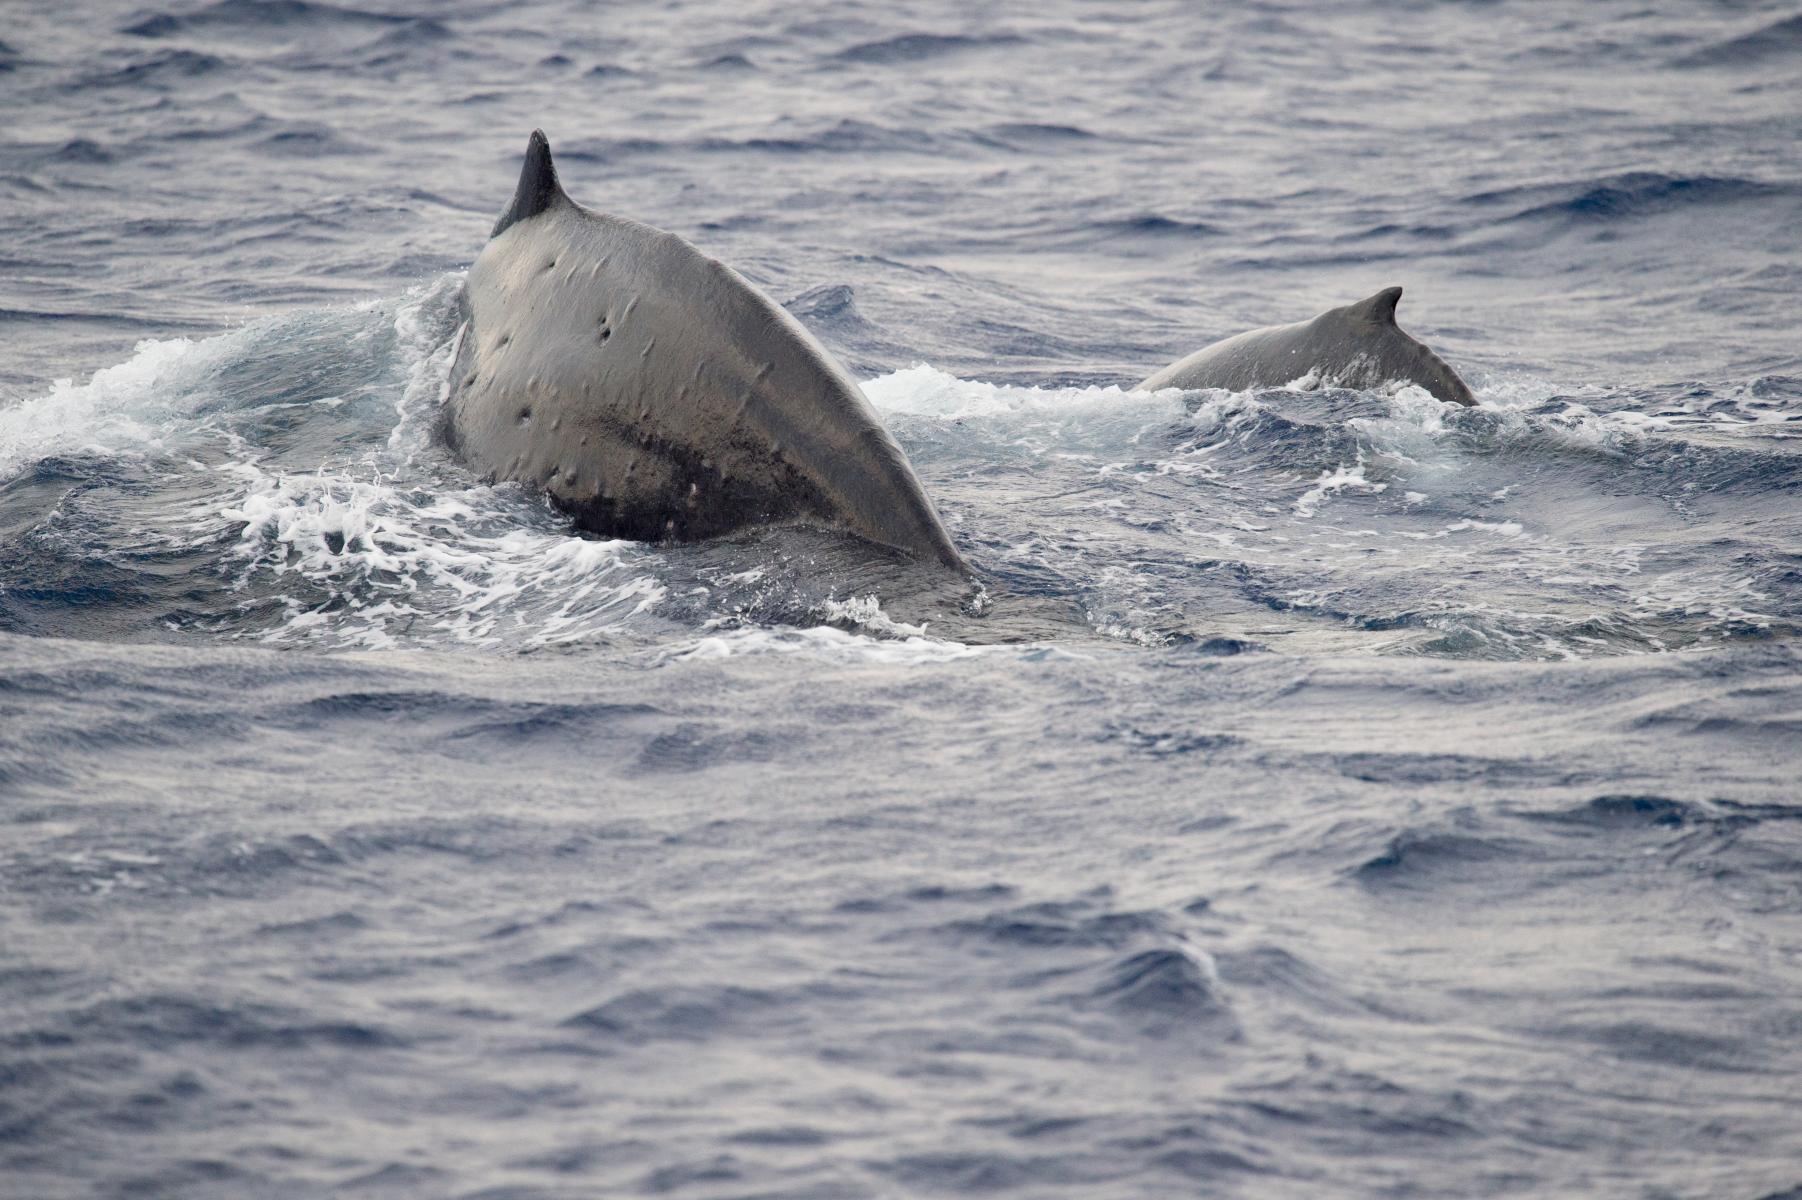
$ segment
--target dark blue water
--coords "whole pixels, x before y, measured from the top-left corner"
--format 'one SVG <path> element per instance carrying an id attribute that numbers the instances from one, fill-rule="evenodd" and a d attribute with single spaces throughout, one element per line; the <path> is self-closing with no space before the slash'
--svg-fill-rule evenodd
<path id="1" fill-rule="evenodd" d="M 1802 95 L 1802 14 L 1781 4 L 709 5 L 190 3 L 13 3 L 0 32 L 0 1196 L 59 1197 L 1447 1196 L 1782 1197 L 1802 1188 Z M 834 536 L 778 529 L 685 548 L 583 539 L 530 492 L 483 485 L 432 440 L 462 274 L 509 196 L 530 129 L 544 127 L 577 199 L 677 231 L 783 300 L 862 380 L 980 575 L 973 594 L 931 594 Z M 1220 335 L 1301 318 L 1399 282 L 1402 322 L 1461 370 L 1481 404 L 1453 410 L 1416 389 L 1134 393 L 1133 382 Z"/>

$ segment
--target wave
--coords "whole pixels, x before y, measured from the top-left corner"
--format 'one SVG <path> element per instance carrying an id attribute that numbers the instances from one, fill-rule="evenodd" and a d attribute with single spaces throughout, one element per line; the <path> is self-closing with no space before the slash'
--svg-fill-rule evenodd
<path id="1" fill-rule="evenodd" d="M 1500 220 L 1525 221 L 1551 218 L 1588 222 L 1603 222 L 1645 216 L 1675 210 L 1802 196 L 1802 187 L 1734 176 L 1674 175 L 1658 172 L 1629 172 L 1595 179 L 1533 185 L 1465 196 L 1463 204 L 1482 207 L 1506 206 L 1514 209 Z"/>
<path id="2" fill-rule="evenodd" d="M 73 90 L 153 85 L 167 87 L 186 79 L 211 75 L 226 69 L 231 64 L 222 56 L 183 49 L 175 49 L 136 59 L 122 66 L 108 70 L 90 73 L 73 86 Z"/>
<path id="3" fill-rule="evenodd" d="M 880 65 L 917 62 L 969 50 L 1018 45 L 1025 40 L 1019 36 L 1010 34 L 977 36 L 912 33 L 854 45 L 836 53 L 833 57 L 844 62 Z"/>
<path id="4" fill-rule="evenodd" d="M 1222 989 L 1212 959 L 1194 950 L 1175 947 L 1143 951 L 1106 965 L 1102 982 L 1075 998 L 1083 1006 L 1099 1006 L 1127 1020 L 1152 1036 L 1165 1037 L 1180 1034 L 1190 1039 L 1199 1036 L 1212 1043 L 1239 1041 L 1244 1036 Z"/>
<path id="5" fill-rule="evenodd" d="M 1095 140 L 1098 135 L 1080 126 L 1051 123 L 1025 122 L 1008 122 L 987 127 L 983 132 L 998 142 L 1040 150 L 1046 147 Z"/>
<path id="6" fill-rule="evenodd" d="M 809 154 L 933 154 L 956 148 L 941 137 L 921 130 L 889 126 L 854 118 L 839 118 L 823 128 L 789 137 L 755 136 L 738 138 L 713 135 L 686 139 L 618 138 L 574 138 L 558 145 L 558 160 L 614 163 L 634 156 L 664 155 L 672 152 L 714 154 L 742 153 Z"/>
<path id="7" fill-rule="evenodd" d="M 431 17 L 370 11 L 302 0 L 223 0 L 188 13 L 157 13 L 126 26 L 121 32 L 136 38 L 210 48 L 214 53 L 204 54 L 195 49 L 174 49 L 159 59 L 195 64 L 202 58 L 214 59 L 208 71 L 226 65 L 215 53 L 224 44 L 267 65 L 298 72 L 382 70 L 435 63 L 439 50 L 456 39 L 450 27 Z M 142 71 L 138 74 L 119 74 L 110 83 L 136 82 Z M 171 67 L 165 64 L 157 68 L 166 73 Z"/>
<path id="8" fill-rule="evenodd" d="M 640 990 L 627 993 L 566 1019 L 564 1027 L 619 1040 L 626 1046 L 661 1040 L 699 1041 L 723 1035 L 769 1029 L 787 1011 L 792 1013 L 799 1007 L 795 1001 L 765 990 L 730 986 L 710 987 L 687 986 L 656 990 Z M 797 1023 L 802 1019 L 797 1014 L 789 1019 Z"/>
<path id="9" fill-rule="evenodd" d="M 1152 245 L 1216 239 L 1225 235 L 1225 230 L 1213 223 L 1175 218 L 1157 213 L 1146 213 L 1138 215 L 1087 222 L 1065 235 L 1054 239 L 1054 243 L 1073 245 L 1101 244 L 1127 240 L 1142 241 Z"/>
<path id="10" fill-rule="evenodd" d="M 114 153 L 96 141 L 86 138 L 76 138 L 68 141 L 43 156 L 43 162 L 70 163 L 89 165 L 111 163 L 115 158 Z"/>
<path id="11" fill-rule="evenodd" d="M 185 13 L 160 12 L 123 26 L 121 32 L 138 37 L 154 39 L 196 32 L 212 33 L 229 32 L 252 37 L 283 30 L 308 33 L 348 26 L 363 28 L 409 25 L 415 18 L 332 5 L 309 0 L 216 0 L 216 2 Z"/>
<path id="12" fill-rule="evenodd" d="M 1746 66 L 1802 54 L 1802 13 L 1761 27 L 1749 33 L 1714 44 L 1674 59 L 1671 65 L 1681 67 Z"/>

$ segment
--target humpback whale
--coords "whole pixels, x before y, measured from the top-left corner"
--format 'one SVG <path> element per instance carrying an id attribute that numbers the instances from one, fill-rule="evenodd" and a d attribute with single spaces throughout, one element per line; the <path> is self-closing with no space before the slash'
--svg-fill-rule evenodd
<path id="1" fill-rule="evenodd" d="M 452 450 L 485 477 L 537 486 L 586 530 L 638 540 L 698 540 L 755 524 L 793 522 L 827 525 L 960 572 L 966 568 L 903 453 L 854 381 L 792 316 L 737 273 L 670 232 L 580 206 L 563 193 L 544 133 L 532 132 L 516 193 L 468 273 L 441 431 Z"/>
<path id="2" fill-rule="evenodd" d="M 1394 315 L 1403 288 L 1389 287 L 1364 300 L 1327 311 L 1307 322 L 1256 329 L 1212 344 L 1155 373 L 1139 385 L 1139 390 L 1219 388 L 1236 391 L 1262 386 L 1277 387 L 1316 372 L 1324 384 L 1368 389 L 1396 379 L 1416 384 L 1444 402 L 1475 405 L 1470 389 L 1441 357 L 1400 329 Z"/>

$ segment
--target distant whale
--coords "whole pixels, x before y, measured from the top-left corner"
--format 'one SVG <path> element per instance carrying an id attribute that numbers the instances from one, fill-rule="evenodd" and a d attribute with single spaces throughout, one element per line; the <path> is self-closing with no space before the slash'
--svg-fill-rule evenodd
<path id="1" fill-rule="evenodd" d="M 520 481 L 542 489 L 584 529 L 639 540 L 704 538 L 751 525 L 792 521 L 834 526 L 910 555 L 963 571 L 965 566 L 902 451 L 853 380 L 793 317 L 736 273 L 673 234 L 576 205 L 559 186 L 547 139 L 534 130 L 514 198 L 468 273 L 443 429 L 446 442 L 470 465 L 491 479 Z"/>
<path id="2" fill-rule="evenodd" d="M 1322 384 L 1368 389 L 1395 380 L 1415 383 L 1442 401 L 1474 406 L 1474 394 L 1443 359 L 1399 328 L 1394 315 L 1403 288 L 1389 287 L 1364 300 L 1328 311 L 1308 321 L 1253 330 L 1212 344 L 1159 371 L 1139 385 L 1140 390 L 1218 388 L 1235 391 L 1279 386 L 1313 374 Z"/>

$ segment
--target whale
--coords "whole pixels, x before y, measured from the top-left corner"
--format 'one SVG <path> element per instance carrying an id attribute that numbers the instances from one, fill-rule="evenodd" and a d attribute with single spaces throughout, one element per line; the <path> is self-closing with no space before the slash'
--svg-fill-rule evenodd
<path id="1" fill-rule="evenodd" d="M 458 322 L 439 430 L 452 452 L 490 482 L 514 481 L 540 490 L 582 530 L 629 540 L 687 542 L 770 524 L 822 525 L 963 574 L 968 570 L 905 455 L 858 386 L 794 317 L 733 270 L 671 232 L 581 206 L 565 195 L 544 132 L 532 132 L 515 193 L 470 269 L 458 299 Z"/>
<path id="2" fill-rule="evenodd" d="M 1139 390 L 1219 388 L 1236 392 L 1258 387 L 1278 387 L 1307 377 L 1322 385 L 1367 389 L 1397 380 L 1417 385 L 1444 402 L 1468 406 L 1477 403 L 1469 387 L 1441 357 L 1398 327 L 1395 312 L 1404 289 L 1394 285 L 1360 301 L 1326 311 L 1308 321 L 1253 330 L 1216 342 L 1153 374 L 1138 385 Z"/>

